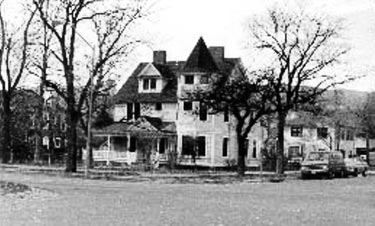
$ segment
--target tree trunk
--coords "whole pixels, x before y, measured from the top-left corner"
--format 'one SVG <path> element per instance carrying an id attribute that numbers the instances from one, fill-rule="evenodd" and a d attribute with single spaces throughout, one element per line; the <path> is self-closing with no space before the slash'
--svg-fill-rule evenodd
<path id="1" fill-rule="evenodd" d="M 11 114 L 10 103 L 10 99 L 9 95 L 3 92 L 3 147 L 1 151 L 1 155 L 2 163 L 6 163 L 10 160 L 11 144 L 11 128 L 10 130 L 11 124 Z"/>
<path id="2" fill-rule="evenodd" d="M 66 167 L 66 172 L 76 172 L 77 170 L 77 161 L 76 163 L 77 157 L 77 149 L 76 134 L 77 122 L 75 119 L 75 113 L 73 112 L 68 112 L 67 115 L 68 115 L 67 120 L 67 136 L 66 134 L 67 140 L 67 146 Z"/>
<path id="3" fill-rule="evenodd" d="M 238 151 L 238 155 L 237 172 L 240 177 L 244 176 L 245 170 L 245 159 L 246 155 L 245 144 L 245 138 L 242 134 L 242 129 L 243 125 L 238 124 L 236 129 L 237 137 Z"/>
<path id="4" fill-rule="evenodd" d="M 286 114 L 282 112 L 280 112 L 278 113 L 277 136 L 278 140 L 277 141 L 276 163 L 276 174 L 278 175 L 282 175 L 284 172 L 284 130 L 285 124 Z"/>
<path id="5" fill-rule="evenodd" d="M 40 164 L 41 162 L 41 154 L 42 150 L 43 136 L 42 132 L 43 128 L 43 114 L 44 100 L 43 96 L 44 92 L 44 90 L 41 86 L 40 89 L 40 97 L 37 109 L 36 108 L 35 123 L 35 133 L 36 137 L 35 142 L 34 163 L 35 164 Z"/>
<path id="6" fill-rule="evenodd" d="M 77 130 L 76 132 L 79 116 L 78 118 L 78 113 L 75 108 L 75 97 L 74 84 L 73 67 L 68 69 L 69 72 L 66 78 L 67 82 L 67 120 L 67 145 L 66 172 L 76 172 L 77 170 Z"/>

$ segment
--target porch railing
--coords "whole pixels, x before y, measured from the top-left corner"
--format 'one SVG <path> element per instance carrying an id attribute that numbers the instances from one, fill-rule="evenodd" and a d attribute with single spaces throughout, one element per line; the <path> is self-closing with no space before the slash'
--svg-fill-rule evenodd
<path id="1" fill-rule="evenodd" d="M 137 159 L 136 152 L 123 151 L 109 150 L 93 150 L 93 159 L 95 162 L 99 162 L 103 161 L 107 162 L 107 165 L 110 162 L 125 162 L 129 164 L 136 162 L 136 157 Z"/>

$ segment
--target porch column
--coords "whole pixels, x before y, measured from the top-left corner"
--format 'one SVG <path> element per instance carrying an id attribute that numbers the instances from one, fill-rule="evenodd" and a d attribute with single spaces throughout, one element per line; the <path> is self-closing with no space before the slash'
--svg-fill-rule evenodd
<path id="1" fill-rule="evenodd" d="M 111 137 L 112 136 L 108 135 L 107 140 L 108 143 L 107 144 L 108 148 L 107 159 L 106 165 L 108 166 L 110 163 L 110 159 L 111 145 Z"/>

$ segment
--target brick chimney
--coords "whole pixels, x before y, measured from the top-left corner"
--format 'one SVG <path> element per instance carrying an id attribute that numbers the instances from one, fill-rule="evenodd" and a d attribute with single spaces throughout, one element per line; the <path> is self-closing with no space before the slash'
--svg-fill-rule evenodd
<path id="1" fill-rule="evenodd" d="M 222 46 L 211 46 L 213 47 L 209 47 L 209 50 L 212 56 L 215 61 L 215 63 L 220 63 L 224 61 L 224 47 Z"/>
<path id="2" fill-rule="evenodd" d="M 166 51 L 161 51 L 162 50 L 158 51 L 154 51 L 153 54 L 153 63 L 158 64 L 166 64 Z"/>

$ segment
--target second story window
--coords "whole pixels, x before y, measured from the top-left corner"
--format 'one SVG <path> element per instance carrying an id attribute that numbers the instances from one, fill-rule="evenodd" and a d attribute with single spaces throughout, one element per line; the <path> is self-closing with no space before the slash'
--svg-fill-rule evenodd
<path id="1" fill-rule="evenodd" d="M 186 102 L 183 102 L 183 109 L 184 111 L 188 111 L 192 110 L 192 102 L 188 101 L 184 101 Z"/>
<path id="2" fill-rule="evenodd" d="M 224 122 L 228 122 L 229 120 L 229 110 L 227 107 L 224 111 Z"/>
<path id="3" fill-rule="evenodd" d="M 199 113 L 199 117 L 201 121 L 206 121 L 207 119 L 207 108 L 205 104 L 201 102 L 200 104 Z"/>
<path id="4" fill-rule="evenodd" d="M 194 75 L 185 75 L 185 84 L 194 84 Z"/>
<path id="5" fill-rule="evenodd" d="M 292 126 L 291 129 L 291 136 L 294 137 L 302 137 L 303 131 L 303 127 L 301 126 Z"/>
<path id="6" fill-rule="evenodd" d="M 319 139 L 326 139 L 328 136 L 328 128 L 326 127 L 319 127 L 321 128 L 317 128 L 317 134 Z"/>
<path id="7" fill-rule="evenodd" d="M 152 90 L 156 89 L 156 79 L 154 78 L 150 79 L 144 79 L 143 82 L 143 90 Z"/>

